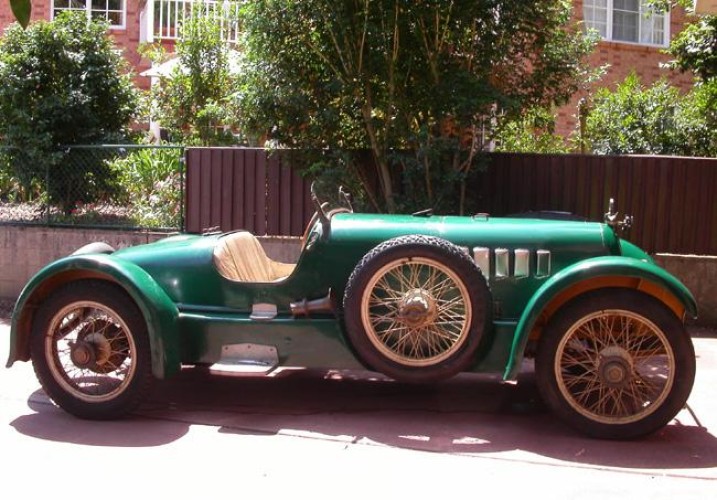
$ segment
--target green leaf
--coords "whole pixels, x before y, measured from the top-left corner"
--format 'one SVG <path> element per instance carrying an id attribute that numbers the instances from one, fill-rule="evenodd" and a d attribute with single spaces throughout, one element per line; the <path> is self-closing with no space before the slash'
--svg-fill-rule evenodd
<path id="1" fill-rule="evenodd" d="M 31 0 L 10 0 L 11 9 L 15 17 L 19 23 L 25 29 L 29 23 L 30 19 L 31 11 Z"/>

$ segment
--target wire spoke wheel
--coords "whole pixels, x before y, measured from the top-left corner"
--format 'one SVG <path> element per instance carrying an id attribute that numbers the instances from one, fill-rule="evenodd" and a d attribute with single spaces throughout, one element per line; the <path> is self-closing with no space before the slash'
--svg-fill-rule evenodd
<path id="1" fill-rule="evenodd" d="M 486 281 L 475 263 L 464 250 L 443 239 L 421 235 L 410 235 L 392 239 L 380 244 L 364 256 L 350 276 L 344 296 L 344 316 L 349 340 L 366 366 L 398 380 L 409 382 L 433 382 L 450 377 L 468 368 L 475 360 L 480 343 L 490 317 L 490 294 Z"/>
<path id="2" fill-rule="evenodd" d="M 78 417 L 92 419 L 108 419 L 120 417 L 133 410 L 148 391 L 152 383 L 151 356 L 146 324 L 137 306 L 120 288 L 110 283 L 97 280 L 80 280 L 63 285 L 41 303 L 34 321 L 30 348 L 35 372 L 47 395 L 60 407 Z"/>
<path id="3" fill-rule="evenodd" d="M 546 402 L 565 422 L 593 437 L 612 439 L 628 439 L 645 435 L 664 427 L 685 405 L 693 384 L 695 375 L 694 348 L 681 320 L 659 300 L 635 290 L 607 288 L 589 292 L 572 300 L 555 313 L 546 326 L 539 344 L 536 362 L 536 376 L 539 389 Z"/>
<path id="4" fill-rule="evenodd" d="M 586 316 L 574 325 L 559 345 L 554 367 L 559 388 L 566 399 L 576 411 L 596 421 L 607 423 L 628 423 L 638 421 L 656 410 L 669 394 L 674 382 L 675 370 L 675 356 L 664 333 L 652 322 L 632 312 L 621 310 L 605 310 Z"/>
<path id="5" fill-rule="evenodd" d="M 50 360 L 49 367 L 54 377 L 63 388 L 77 398 L 89 402 L 102 402 L 114 398 L 126 388 L 135 371 L 134 354 L 136 350 L 134 339 L 128 327 L 116 312 L 101 304 L 87 301 L 80 301 L 69 305 L 57 312 L 51 321 L 45 340 L 45 357 Z"/>
<path id="6" fill-rule="evenodd" d="M 377 272 L 369 282 L 363 297 L 362 320 L 369 339 L 387 358 L 408 366 L 424 366 L 439 363 L 458 350 L 466 339 L 471 316 L 471 306 L 466 286 L 451 269 L 434 260 L 423 258 L 401 260 L 387 264 Z"/>

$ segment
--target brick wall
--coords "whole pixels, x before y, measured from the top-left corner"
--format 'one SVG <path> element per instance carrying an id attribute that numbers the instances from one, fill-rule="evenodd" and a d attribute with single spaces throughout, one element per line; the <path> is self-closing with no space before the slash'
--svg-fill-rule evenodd
<path id="1" fill-rule="evenodd" d="M 117 45 L 123 49 L 123 55 L 131 65 L 137 75 L 152 66 L 149 60 L 140 56 L 137 50 L 140 43 L 140 14 L 144 7 L 146 0 L 127 0 L 126 29 L 122 30 L 110 30 L 110 33 L 116 41 Z M 149 78 L 136 76 L 135 79 L 137 85 L 141 88 L 148 89 L 150 84 Z"/>
<path id="2" fill-rule="evenodd" d="M 635 44 L 606 41 L 601 41 L 589 59 L 590 65 L 596 67 L 610 65 L 604 77 L 594 85 L 595 88 L 606 87 L 612 88 L 634 70 L 641 78 L 644 85 L 649 85 L 664 77 L 672 84 L 686 91 L 692 86 L 692 75 L 661 68 L 660 65 L 669 61 L 672 57 L 661 52 L 664 48 Z M 558 110 L 557 132 L 566 136 L 576 129 L 577 121 L 577 103 L 586 93 L 579 93 L 573 97 L 569 103 Z M 674 38 L 682 29 L 687 19 L 685 12 L 682 8 L 673 8 L 670 15 L 670 37 Z M 581 21 L 583 17 L 583 0 L 574 0 L 574 19 Z"/>

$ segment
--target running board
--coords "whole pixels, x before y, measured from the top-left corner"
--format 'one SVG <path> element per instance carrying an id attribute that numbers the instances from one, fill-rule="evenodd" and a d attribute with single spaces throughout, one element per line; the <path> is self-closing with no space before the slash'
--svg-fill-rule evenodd
<path id="1" fill-rule="evenodd" d="M 243 343 L 239 344 L 224 345 L 222 348 L 221 360 L 210 366 L 209 370 L 213 373 L 230 375 L 253 374 L 265 374 L 275 369 L 279 364 L 278 352 L 275 346 L 264 345 L 260 344 Z"/>

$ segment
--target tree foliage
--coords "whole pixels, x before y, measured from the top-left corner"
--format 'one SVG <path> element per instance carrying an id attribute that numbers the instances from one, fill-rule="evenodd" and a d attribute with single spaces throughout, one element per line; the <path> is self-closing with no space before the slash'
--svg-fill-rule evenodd
<path id="1" fill-rule="evenodd" d="M 717 56 L 715 52 L 717 48 L 717 15 L 702 15 L 698 16 L 690 15 L 687 19 L 687 23 L 684 27 L 672 40 L 667 52 L 676 58 L 670 63 L 671 67 L 684 71 L 692 71 L 699 77 L 706 80 L 717 76 Z M 695 0 L 648 0 L 648 4 L 656 9 L 665 11 L 671 8 L 679 7 L 685 10 L 689 14 L 694 14 Z"/>
<path id="2" fill-rule="evenodd" d="M 673 66 L 683 71 L 694 71 L 701 79 L 706 80 L 717 77 L 717 16 L 701 16 L 697 21 L 686 26 L 673 40 L 668 51 L 675 59 Z"/>
<path id="3" fill-rule="evenodd" d="M 236 111 L 235 100 L 231 98 L 236 90 L 236 81 L 230 70 L 230 52 L 226 43 L 222 40 L 221 27 L 213 15 L 207 15 L 203 7 L 188 18 L 182 27 L 183 38 L 176 43 L 176 55 L 179 62 L 168 77 L 162 78 L 160 84 L 153 88 L 153 97 L 156 107 L 153 114 L 172 135 L 186 143 L 208 145 L 233 144 L 236 140 L 230 131 L 236 121 Z M 167 58 L 161 46 L 144 50 L 159 63 Z"/>
<path id="4" fill-rule="evenodd" d="M 60 146 L 111 141 L 124 135 L 134 112 L 137 97 L 129 75 L 124 72 L 124 62 L 106 35 L 108 24 L 88 21 L 83 13 L 61 15 L 51 22 L 38 21 L 25 30 L 16 24 L 9 27 L 0 41 L 0 133 L 4 145 L 11 147 L 13 174 L 27 186 L 36 181 L 43 186 L 51 202 L 60 204 L 67 212 L 75 202 L 90 202 L 112 189 L 113 179 L 102 162 L 88 163 L 81 169 L 68 169 L 63 162 L 64 154 Z"/>
<path id="5" fill-rule="evenodd" d="M 704 82 L 698 82 L 694 87 L 680 102 L 676 122 L 676 126 L 680 136 L 678 153 L 684 155 L 710 157 L 717 157 L 717 79 L 713 78 Z"/>
<path id="6" fill-rule="evenodd" d="M 680 92 L 663 80 L 651 87 L 645 88 L 636 74 L 632 72 L 624 81 L 617 85 L 615 90 L 604 88 L 598 90 L 593 101 L 593 105 L 587 120 L 588 137 L 596 154 L 671 154 L 675 149 L 675 115 Z"/>
<path id="7" fill-rule="evenodd" d="M 666 81 L 660 81 L 649 87 L 645 87 L 633 72 L 613 90 L 605 88 L 598 91 L 593 100 L 593 105 L 587 120 L 587 134 L 594 153 L 601 154 L 651 154 L 697 156 L 717 156 L 717 82 L 710 82 L 698 85 L 686 95 L 681 95 L 678 89 L 669 85 Z"/>
<path id="8" fill-rule="evenodd" d="M 592 42 L 570 23 L 571 3 L 559 0 L 522 1 L 472 0 L 349 0 L 342 2 L 323 0 L 260 0 L 248 3 L 243 12 L 245 63 L 239 95 L 244 129 L 267 136 L 281 146 L 316 150 L 323 156 L 322 167 L 336 162 L 357 175 L 367 199 L 377 209 L 398 210 L 430 205 L 437 209 L 457 210 L 456 188 L 478 163 L 478 156 L 497 122 L 517 115 L 527 108 L 563 103 L 576 88 L 582 58 L 592 49 Z M 367 170 L 352 151 L 369 150 L 373 167 Z"/>
<path id="9" fill-rule="evenodd" d="M 11 9 L 16 19 L 20 25 L 24 28 L 29 24 L 31 13 L 31 0 L 10 0 Z"/>
<path id="10" fill-rule="evenodd" d="M 496 136 L 496 151 L 507 152 L 538 153 L 548 154 L 569 153 L 570 145 L 563 136 L 555 133 L 555 117 L 552 110 L 544 108 L 531 108 L 516 118 L 506 122 Z"/>

